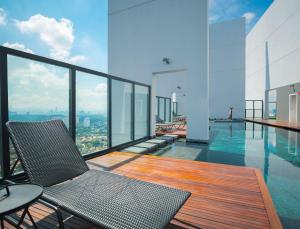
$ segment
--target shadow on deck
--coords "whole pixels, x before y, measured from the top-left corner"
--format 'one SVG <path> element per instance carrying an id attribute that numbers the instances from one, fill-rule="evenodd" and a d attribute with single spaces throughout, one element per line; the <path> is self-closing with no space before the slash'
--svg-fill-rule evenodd
<path id="1" fill-rule="evenodd" d="M 94 169 L 104 170 L 134 178 L 167 186 L 190 191 L 192 195 L 183 206 L 169 225 L 168 228 L 220 228 L 224 229 L 229 228 L 282 228 L 281 224 L 276 212 L 269 193 L 259 170 L 251 168 L 192 161 L 128 153 L 114 152 L 88 161 L 89 166 Z M 35 204 L 29 209 L 40 228 L 53 228 L 58 227 L 56 217 L 53 211 L 39 204 Z M 97 228 L 97 227 L 69 214 L 65 213 L 64 216 L 66 228 Z M 29 224 L 25 225 L 26 228 L 31 228 Z M 10 228 L 6 223 L 6 228 Z"/>

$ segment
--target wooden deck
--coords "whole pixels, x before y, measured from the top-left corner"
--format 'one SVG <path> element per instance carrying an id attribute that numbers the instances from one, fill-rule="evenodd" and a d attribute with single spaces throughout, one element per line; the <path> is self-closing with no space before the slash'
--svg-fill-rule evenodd
<path id="1" fill-rule="evenodd" d="M 300 124 L 292 123 L 284 121 L 276 120 L 271 120 L 267 119 L 259 120 L 246 119 L 246 121 L 251 122 L 252 122 L 260 124 L 268 125 L 270 126 L 282 128 L 295 131 L 300 131 Z"/>
<path id="2" fill-rule="evenodd" d="M 200 162 L 134 154 L 128 153 L 115 152 L 93 159 L 88 162 L 91 168 L 111 171 L 111 172 L 142 180 L 190 191 L 192 195 L 187 201 L 169 225 L 168 228 L 174 229 L 185 228 L 214 228 L 218 229 L 235 228 L 282 228 L 281 224 L 274 207 L 270 196 L 260 171 L 256 169 L 218 164 Z M 37 204 L 29 208 L 40 228 L 52 228 L 57 226 L 56 218 L 52 211 L 47 208 Z M 96 227 L 75 217 L 65 214 L 65 219 L 66 228 L 96 228 Z"/>

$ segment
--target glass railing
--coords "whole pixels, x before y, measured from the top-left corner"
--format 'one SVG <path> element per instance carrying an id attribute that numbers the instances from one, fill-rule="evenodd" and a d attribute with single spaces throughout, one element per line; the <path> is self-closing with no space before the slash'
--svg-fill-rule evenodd
<path id="1" fill-rule="evenodd" d="M 248 119 L 263 119 L 264 115 L 263 100 L 246 100 L 245 111 L 245 118 Z"/>
<path id="2" fill-rule="evenodd" d="M 150 136 L 150 86 L 140 83 L 131 81 L 89 69 L 43 57 L 15 50 L 0 46 L 0 69 L 1 79 L 0 83 L 1 105 L 1 150 L 0 155 L 1 177 L 8 175 L 17 158 L 15 151 L 9 141 L 5 126 L 6 121 L 41 121 L 59 119 L 64 121 L 83 156 L 87 158 L 105 153 L 123 144 L 127 144 Z M 14 171 L 18 172 L 22 171 L 19 164 Z"/>

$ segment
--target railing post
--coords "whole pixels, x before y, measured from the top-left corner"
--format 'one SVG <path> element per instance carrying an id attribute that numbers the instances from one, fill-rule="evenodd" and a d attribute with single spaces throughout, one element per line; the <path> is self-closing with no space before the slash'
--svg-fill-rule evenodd
<path id="1" fill-rule="evenodd" d="M 112 146 L 112 80 L 109 76 L 108 81 L 108 94 L 107 98 L 108 120 L 108 148 L 111 148 Z"/>
<path id="2" fill-rule="evenodd" d="M 148 86 L 148 121 L 147 119 L 148 125 L 147 124 L 148 131 L 147 129 L 148 137 L 152 136 L 151 135 L 151 106 L 152 108 L 151 100 L 152 96 L 151 98 L 152 94 L 151 93 L 151 88 L 152 87 Z"/>
<path id="3" fill-rule="evenodd" d="M 253 102 L 253 121 L 255 118 L 255 103 L 253 99 L 252 104 Z"/>
<path id="4" fill-rule="evenodd" d="M 75 142 L 76 140 L 76 71 L 74 68 L 70 68 L 69 71 L 69 130 L 72 137 Z"/>
<path id="5" fill-rule="evenodd" d="M 131 140 L 135 140 L 135 85 L 136 84 L 132 83 L 132 95 L 131 99 L 132 97 L 131 106 L 132 104 L 131 110 L 131 114 L 132 112 L 131 117 Z"/>
<path id="6" fill-rule="evenodd" d="M 8 120 L 8 97 L 7 80 L 8 74 L 7 57 L 7 53 L 3 50 L 0 49 L 0 88 L 1 94 L 0 92 L 1 110 L 0 114 L 1 122 L 1 130 L 0 128 L 1 134 L 1 150 L 2 174 L 4 179 L 8 178 L 8 176 L 10 172 L 10 165 L 9 144 L 9 140 L 8 133 L 6 127 L 6 123 Z"/>

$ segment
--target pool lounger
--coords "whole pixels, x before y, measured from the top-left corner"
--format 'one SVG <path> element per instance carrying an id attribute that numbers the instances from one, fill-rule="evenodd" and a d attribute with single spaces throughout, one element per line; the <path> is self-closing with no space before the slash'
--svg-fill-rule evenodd
<path id="1" fill-rule="evenodd" d="M 163 146 L 167 144 L 167 141 L 165 140 L 155 139 L 151 139 L 145 142 L 148 143 L 156 144 L 160 147 Z"/>
<path id="2" fill-rule="evenodd" d="M 146 154 L 150 151 L 148 149 L 139 147 L 132 146 L 127 148 L 126 148 L 120 151 L 124 152 L 128 152 L 140 154 Z"/>
<path id="3" fill-rule="evenodd" d="M 178 135 L 172 134 L 166 134 L 162 136 L 172 137 L 176 139 L 180 138 L 179 137 Z"/>
<path id="4" fill-rule="evenodd" d="M 151 151 L 154 150 L 158 149 L 158 145 L 157 144 L 142 142 L 143 143 L 139 143 L 135 145 L 134 146 L 134 147 L 138 147 L 145 148 Z"/>
<path id="5" fill-rule="evenodd" d="M 160 140 L 165 140 L 169 143 L 173 143 L 176 139 L 176 138 L 168 136 L 161 136 L 154 138 Z"/>

